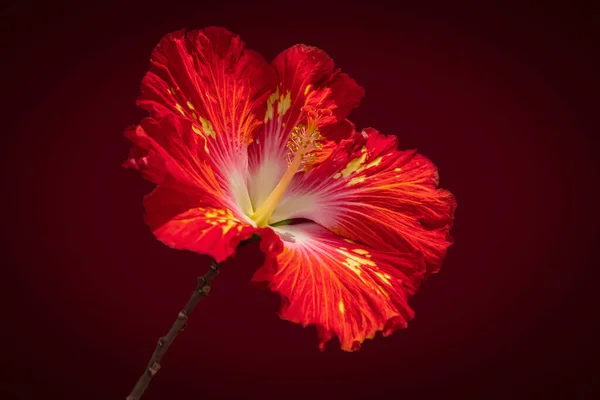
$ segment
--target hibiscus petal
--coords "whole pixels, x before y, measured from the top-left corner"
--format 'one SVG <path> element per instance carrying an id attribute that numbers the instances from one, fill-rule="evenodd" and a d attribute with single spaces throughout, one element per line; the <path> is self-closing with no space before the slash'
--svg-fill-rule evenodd
<path id="1" fill-rule="evenodd" d="M 316 168 L 299 175 L 292 182 L 271 218 L 270 223 L 293 218 L 308 218 L 345 237 L 359 241 L 375 248 L 390 251 L 415 249 L 423 252 L 429 274 L 439 270 L 452 239 L 449 234 L 453 221 L 456 204 L 454 196 L 448 191 L 437 188 L 439 179 L 436 168 L 431 161 L 414 151 L 397 151 L 397 137 L 379 134 L 375 129 L 367 129 L 342 143 L 329 159 Z"/>
<path id="2" fill-rule="evenodd" d="M 197 140 L 189 126 L 189 122 L 171 115 L 166 115 L 159 121 L 149 118 L 143 120 L 141 125 L 128 130 L 127 134 L 136 144 L 127 165 L 140 171 L 158 184 L 154 191 L 146 197 L 144 202 L 146 210 L 145 220 L 157 238 L 171 247 L 209 255 L 219 262 L 233 255 L 240 242 L 249 238 L 254 234 L 262 235 L 265 245 L 271 243 L 268 251 L 275 251 L 278 245 L 273 237 L 279 240 L 270 229 L 259 229 L 238 209 L 235 201 L 225 195 L 225 191 L 218 182 L 211 164 L 205 159 L 196 155 L 202 149 L 197 146 L 182 146 L 181 143 L 193 144 Z M 165 147 L 161 146 L 158 142 L 165 142 Z"/>
<path id="3" fill-rule="evenodd" d="M 233 212 L 214 201 L 210 203 L 210 198 L 202 197 L 204 201 L 199 201 L 202 195 L 200 188 L 186 187 L 173 180 L 168 178 L 151 193 L 146 197 L 144 202 L 146 210 L 145 220 L 155 235 L 160 241 L 173 248 L 183 250 L 188 250 L 203 254 L 208 254 L 218 262 L 222 262 L 234 254 L 241 241 L 248 239 L 255 234 L 261 235 L 263 251 L 275 254 L 282 250 L 280 241 L 270 228 L 257 228 L 247 222 L 236 217 Z"/>
<path id="4" fill-rule="evenodd" d="M 262 122 L 266 105 L 266 99 L 275 86 L 275 73 L 260 55 L 244 48 L 244 43 L 234 34 L 222 28 L 212 28 L 187 32 L 179 31 L 165 36 L 152 53 L 150 70 L 143 79 L 141 95 L 138 100 L 139 105 L 149 111 L 152 117 L 164 126 L 159 135 L 153 136 L 156 131 L 146 132 L 154 141 L 153 146 L 158 153 L 166 153 L 173 159 L 186 167 L 203 162 L 209 168 L 228 200 L 236 204 L 241 214 L 252 212 L 246 186 L 247 166 L 248 161 L 247 148 L 257 128 Z"/>
<path id="5" fill-rule="evenodd" d="M 225 147 L 235 144 L 247 145 L 252 139 L 252 134 L 262 121 L 266 99 L 275 86 L 275 76 L 271 68 L 259 54 L 245 48 L 245 43 L 236 35 L 223 28 L 211 27 L 205 29 L 186 32 L 182 30 L 170 34 L 161 39 L 151 56 L 151 68 L 142 81 L 142 93 L 138 100 L 138 104 L 149 111 L 154 118 L 159 119 L 166 114 L 173 114 L 190 120 L 209 140 L 210 149 L 212 140 Z"/>
<path id="6" fill-rule="evenodd" d="M 253 206 L 259 207 L 277 184 L 287 168 L 286 157 L 286 147 L 291 130 L 299 124 L 306 124 L 306 113 L 301 112 L 304 106 L 330 110 L 332 114 L 321 119 L 318 126 L 322 134 L 328 139 L 341 140 L 340 134 L 349 134 L 348 123 L 345 119 L 349 112 L 357 106 L 365 91 L 347 75 L 334 68 L 333 60 L 324 52 L 314 47 L 303 45 L 297 45 L 280 53 L 272 63 L 276 71 L 280 83 L 267 100 L 267 109 L 264 119 L 264 125 L 260 128 L 255 141 L 249 148 L 249 160 L 250 166 L 249 189 Z"/>
<path id="7" fill-rule="evenodd" d="M 319 345 L 322 351 L 326 342 L 334 336 L 339 338 L 342 350 L 349 351 L 357 350 L 365 339 L 372 339 L 379 330 L 386 336 L 395 330 L 406 327 L 408 321 L 413 318 L 413 312 L 407 303 L 408 297 L 416 291 L 423 277 L 425 267 L 422 255 L 417 253 L 381 252 L 342 238 L 314 223 L 304 223 L 273 228 L 284 242 L 284 251 L 276 255 L 267 254 L 267 262 L 253 277 L 253 282 L 268 282 L 269 288 L 282 296 L 282 307 L 280 314 L 281 318 L 304 325 L 316 325 L 319 333 Z"/>
<path id="8" fill-rule="evenodd" d="M 164 183 L 167 179 L 188 191 L 193 191 L 196 196 L 196 204 L 201 201 L 236 210 L 236 214 L 240 214 L 235 203 L 230 196 L 226 196 L 222 187 L 218 182 L 211 164 L 199 154 L 202 150 L 199 145 L 199 139 L 190 128 L 189 122 L 171 115 L 167 115 L 159 121 L 149 118 L 144 119 L 139 126 L 130 129 L 125 133 L 135 144 L 127 161 L 126 166 L 139 170 L 152 181 L 159 184 Z"/>

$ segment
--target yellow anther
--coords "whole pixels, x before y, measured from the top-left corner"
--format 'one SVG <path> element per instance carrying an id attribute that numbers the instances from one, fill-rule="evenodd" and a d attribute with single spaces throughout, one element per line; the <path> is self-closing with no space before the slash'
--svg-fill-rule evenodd
<path id="1" fill-rule="evenodd" d="M 301 162 L 299 168 L 301 170 L 306 170 L 316 159 L 316 155 L 314 151 L 322 150 L 322 144 L 320 143 L 323 138 L 314 125 L 299 125 L 291 132 L 289 142 L 285 145 L 288 149 L 286 156 L 289 167 L 291 164 L 297 153 L 302 153 Z"/>

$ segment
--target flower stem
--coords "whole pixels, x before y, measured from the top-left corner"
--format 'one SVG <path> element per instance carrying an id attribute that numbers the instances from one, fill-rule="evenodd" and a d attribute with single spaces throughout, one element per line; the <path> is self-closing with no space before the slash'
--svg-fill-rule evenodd
<path id="1" fill-rule="evenodd" d="M 202 297 L 206 296 L 210 293 L 211 283 L 212 279 L 218 274 L 220 264 L 213 260 L 208 271 L 204 276 L 198 277 L 196 287 L 185 307 L 180 311 L 175 321 L 166 336 L 160 338 L 153 354 L 146 369 L 137 382 L 131 393 L 125 400 L 139 400 L 147 388 L 151 380 L 161 367 L 160 362 L 172 343 L 180 332 L 185 328 L 188 317 Z"/>

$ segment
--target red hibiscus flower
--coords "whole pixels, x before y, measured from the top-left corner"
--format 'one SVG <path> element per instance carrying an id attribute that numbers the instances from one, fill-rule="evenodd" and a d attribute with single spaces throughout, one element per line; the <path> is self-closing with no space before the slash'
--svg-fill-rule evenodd
<path id="1" fill-rule="evenodd" d="M 158 239 L 172 247 L 210 255 L 219 263 L 232 256 L 241 242 L 259 234 L 266 262 L 253 276 L 255 282 L 264 282 L 282 297 L 281 318 L 305 325 L 317 325 L 321 350 L 329 339 L 338 336 L 342 350 L 351 351 L 381 330 L 384 336 L 407 325 L 414 313 L 406 302 L 426 276 L 439 270 L 451 240 L 449 235 L 456 203 L 452 193 L 438 188 L 438 172 L 430 160 L 412 151 L 398 151 L 396 137 L 383 135 L 371 128 L 358 133 L 346 117 L 363 95 L 363 90 L 351 78 L 335 69 L 332 60 L 320 49 L 299 44 L 280 53 L 270 65 L 258 54 L 247 49 L 238 37 L 224 29 L 215 27 L 196 31 L 171 33 L 162 39 L 152 54 L 150 71 L 144 76 L 139 104 L 151 115 L 125 133 L 135 144 L 126 165 L 142 172 L 145 177 L 158 185 L 145 199 L 146 221 Z"/>

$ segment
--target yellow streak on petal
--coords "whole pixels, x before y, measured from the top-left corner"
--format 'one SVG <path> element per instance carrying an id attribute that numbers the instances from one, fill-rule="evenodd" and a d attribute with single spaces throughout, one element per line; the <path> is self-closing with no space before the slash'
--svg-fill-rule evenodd
<path id="1" fill-rule="evenodd" d="M 241 222 L 233 216 L 232 210 L 215 209 L 206 211 L 204 215 L 208 219 L 207 223 L 213 226 L 221 225 L 222 233 L 224 236 L 232 229 L 237 226 L 238 231 L 242 231 L 242 226 L 238 224 Z"/>
<path id="2" fill-rule="evenodd" d="M 192 126 L 192 131 L 201 136 L 204 140 L 204 149 L 206 153 L 208 153 L 210 152 L 208 148 L 207 143 L 206 137 L 203 133 L 197 126 L 193 125 Z"/>
<path id="3" fill-rule="evenodd" d="M 350 253 L 343 248 L 338 248 L 337 251 L 347 257 L 342 264 L 354 272 L 365 285 L 373 290 L 382 294 L 389 299 L 390 298 L 389 294 L 386 290 L 379 286 L 374 285 L 370 282 L 361 276 L 362 271 L 361 267 L 367 266 L 383 281 L 391 287 L 390 276 L 386 274 L 382 274 L 369 267 L 377 267 L 376 263 L 369 259 L 370 255 L 366 255 L 367 259 Z M 359 253 L 366 252 L 366 250 L 358 249 L 354 249 L 353 252 Z"/>
<path id="4" fill-rule="evenodd" d="M 211 122 L 202 117 L 200 117 L 200 122 L 202 126 L 202 130 L 209 136 L 213 138 L 213 139 L 216 138 L 216 134 L 212 126 Z"/>
<path id="5" fill-rule="evenodd" d="M 399 172 L 402 171 L 402 168 L 395 168 L 394 170 L 395 172 Z"/>
<path id="6" fill-rule="evenodd" d="M 389 286 L 392 286 L 390 279 L 391 278 L 390 275 L 374 271 L 374 272 L 383 282 Z"/>
<path id="7" fill-rule="evenodd" d="M 279 116 L 283 116 L 288 111 L 291 106 L 291 96 L 290 91 L 287 91 L 284 97 L 283 93 L 279 99 L 277 110 Z"/>
<path id="8" fill-rule="evenodd" d="M 349 243 L 350 243 L 354 244 L 355 242 L 349 239 L 344 238 L 343 240 Z"/>
<path id="9" fill-rule="evenodd" d="M 367 164 L 365 168 L 370 168 L 376 166 L 380 164 L 382 160 L 382 156 L 380 156 L 378 157 L 368 164 Z"/>
<path id="10" fill-rule="evenodd" d="M 340 300 L 338 304 L 338 307 L 341 314 L 344 314 L 345 312 L 345 307 L 343 301 Z"/>
<path id="11" fill-rule="evenodd" d="M 342 174 L 338 172 L 339 173 L 337 173 L 333 175 L 333 179 L 337 179 L 341 177 L 342 175 Z"/>
<path id="12" fill-rule="evenodd" d="M 361 177 L 356 177 L 351 179 L 348 183 L 347 186 L 351 186 L 359 183 L 364 182 L 364 180 L 367 178 L 364 176 L 359 176 Z"/>
<path id="13" fill-rule="evenodd" d="M 359 269 L 360 264 L 351 259 L 347 258 L 342 264 L 351 270 L 357 275 L 360 276 L 362 271 Z"/>
<path id="14" fill-rule="evenodd" d="M 345 179 L 346 178 L 352 173 L 357 171 L 367 158 L 367 154 L 364 150 L 362 155 L 348 162 L 346 166 L 341 172 L 341 173 Z"/>
<path id="15" fill-rule="evenodd" d="M 311 84 L 308 84 L 305 88 L 304 93 L 305 97 L 309 91 L 311 87 Z"/>
<path id="16" fill-rule="evenodd" d="M 357 170 L 356 168 L 356 173 L 362 172 L 364 170 L 369 168 L 374 167 L 380 164 L 382 160 L 383 156 L 379 156 L 369 163 L 365 165 L 361 165 Z M 363 147 L 363 152 L 365 151 Z"/>
<path id="17" fill-rule="evenodd" d="M 187 101 L 186 106 L 187 104 L 187 106 L 190 110 L 194 110 L 195 109 L 193 105 L 190 101 Z"/>
<path id="18" fill-rule="evenodd" d="M 360 255 L 368 255 L 369 253 L 368 251 L 363 249 L 357 248 L 355 249 L 352 250 L 352 251 Z"/>
<path id="19" fill-rule="evenodd" d="M 205 213 L 205 217 L 210 218 L 215 218 L 219 216 L 219 212 L 218 214 L 217 210 L 211 210 L 213 211 L 208 211 Z"/>
<path id="20" fill-rule="evenodd" d="M 274 117 L 274 109 L 273 105 L 277 100 L 279 96 L 279 88 L 277 88 L 275 92 L 272 94 L 270 96 L 267 100 L 267 109 L 265 114 L 264 121 L 265 123 Z"/>
<path id="21" fill-rule="evenodd" d="M 228 219 L 222 227 L 222 231 L 223 235 L 225 235 L 233 228 L 237 225 L 237 223 L 230 219 Z"/>
<path id="22" fill-rule="evenodd" d="M 185 113 L 182 107 L 179 103 L 176 103 L 175 106 L 178 111 L 184 116 L 185 116 Z"/>
<path id="23" fill-rule="evenodd" d="M 348 252 L 348 251 L 340 249 L 337 249 L 337 251 L 347 257 L 345 261 L 346 262 L 350 264 L 366 265 L 371 266 L 376 266 L 376 263 L 371 260 L 356 255 Z"/>

